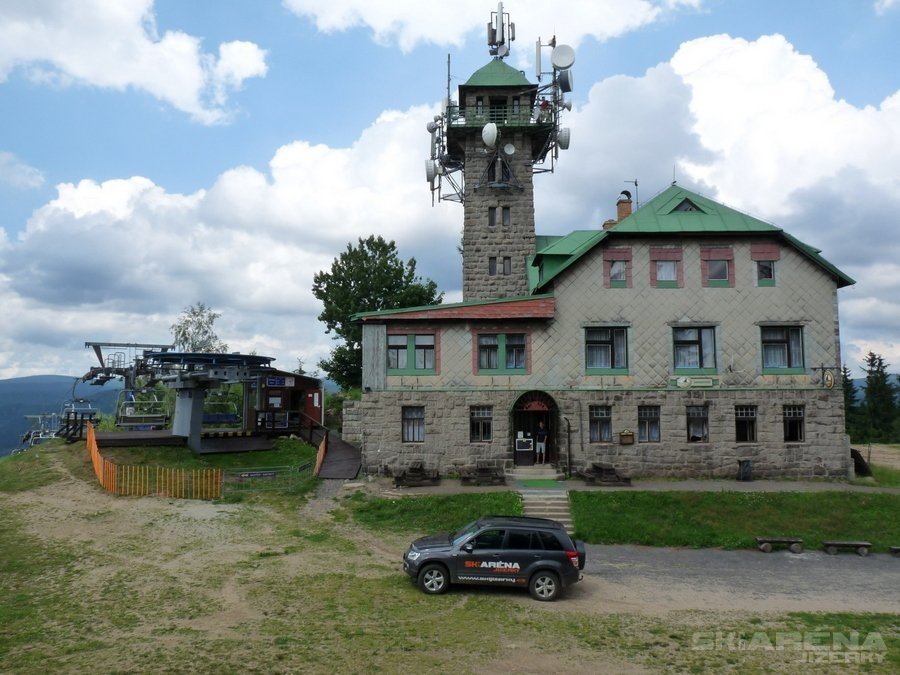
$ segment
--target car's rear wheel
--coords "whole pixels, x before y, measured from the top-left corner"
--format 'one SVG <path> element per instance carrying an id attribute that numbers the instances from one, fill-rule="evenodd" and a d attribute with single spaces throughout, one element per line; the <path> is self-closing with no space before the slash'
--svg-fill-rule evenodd
<path id="1" fill-rule="evenodd" d="M 532 576 L 529 585 L 529 592 L 534 599 L 541 601 L 552 601 L 556 599 L 560 591 L 560 583 L 559 578 L 553 571 L 539 571 Z"/>
<path id="2" fill-rule="evenodd" d="M 428 594 L 440 594 L 446 592 L 450 585 L 448 572 L 441 564 L 428 564 L 422 568 L 418 576 L 418 584 L 421 590 Z"/>

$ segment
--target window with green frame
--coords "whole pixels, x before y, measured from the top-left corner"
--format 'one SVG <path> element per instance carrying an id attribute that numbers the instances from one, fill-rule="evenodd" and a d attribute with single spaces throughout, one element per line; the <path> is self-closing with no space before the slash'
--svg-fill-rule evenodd
<path id="1" fill-rule="evenodd" d="M 522 374 L 526 371 L 527 349 L 527 339 L 525 333 L 493 333 L 489 334 L 478 334 L 477 339 L 477 368 L 479 374 Z"/>
<path id="2" fill-rule="evenodd" d="M 761 335 L 764 374 L 801 374 L 805 372 L 804 364 L 802 326 L 762 326 Z"/>
<path id="3" fill-rule="evenodd" d="M 691 375 L 716 374 L 715 341 L 715 327 L 679 327 L 673 329 L 674 353 L 674 369 L 676 373 Z"/>
<path id="4" fill-rule="evenodd" d="M 627 327 L 611 327 L 609 328 L 585 328 L 585 358 L 586 374 L 591 375 L 616 374 L 628 374 L 627 351 Z"/>
<path id="5" fill-rule="evenodd" d="M 388 334 L 387 339 L 387 367 L 389 375 L 435 373 L 435 334 Z"/>

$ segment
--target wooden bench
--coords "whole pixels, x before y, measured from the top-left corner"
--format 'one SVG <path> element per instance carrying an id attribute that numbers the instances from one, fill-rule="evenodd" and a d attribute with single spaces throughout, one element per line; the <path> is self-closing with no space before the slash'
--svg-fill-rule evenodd
<path id="1" fill-rule="evenodd" d="M 891 546 L 889 549 L 890 553 L 895 557 L 900 557 L 900 546 Z"/>
<path id="2" fill-rule="evenodd" d="M 628 477 L 619 473 L 612 464 L 595 462 L 588 467 L 577 470 L 576 474 L 580 476 L 587 485 L 593 485 L 598 483 L 609 485 L 631 485 L 631 479 Z"/>
<path id="3" fill-rule="evenodd" d="M 479 461 L 474 467 L 470 466 L 465 466 L 460 468 L 460 478 L 461 484 L 467 485 L 471 484 L 480 485 L 489 484 L 487 485 L 505 484 L 505 476 L 503 470 L 488 463 Z"/>
<path id="4" fill-rule="evenodd" d="M 823 546 L 826 553 L 830 555 L 835 555 L 840 549 L 855 549 L 856 553 L 861 556 L 867 556 L 872 543 L 864 541 L 842 541 L 830 540 L 823 542 Z"/>
<path id="5" fill-rule="evenodd" d="M 800 538 L 788 537 L 757 536 L 755 539 L 759 550 L 765 553 L 771 552 L 774 545 L 786 545 L 791 553 L 797 554 L 801 553 L 803 549 L 802 544 L 803 540 Z"/>
<path id="6" fill-rule="evenodd" d="M 407 468 L 397 471 L 394 475 L 394 487 L 411 487 L 437 484 L 439 481 L 439 472 L 434 469 L 427 469 L 422 461 L 414 461 L 409 464 Z"/>

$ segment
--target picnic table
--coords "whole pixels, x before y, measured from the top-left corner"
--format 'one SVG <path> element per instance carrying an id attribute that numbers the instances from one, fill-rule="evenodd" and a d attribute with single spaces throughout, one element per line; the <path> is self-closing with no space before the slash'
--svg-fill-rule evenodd
<path id="1" fill-rule="evenodd" d="M 440 479 L 439 472 L 435 469 L 426 468 L 423 461 L 413 461 L 405 468 L 399 470 L 394 473 L 394 487 L 410 487 L 437 484 Z"/>
<path id="2" fill-rule="evenodd" d="M 580 476 L 588 485 L 593 485 L 597 483 L 611 485 L 622 485 L 631 486 L 631 478 L 618 472 L 612 464 L 599 462 L 594 462 L 590 466 L 576 470 L 576 474 Z"/>
<path id="3" fill-rule="evenodd" d="M 502 468 L 497 467 L 485 461 L 478 461 L 475 466 L 464 466 L 460 468 L 460 478 L 461 484 L 490 485 L 505 484 L 505 475 Z"/>

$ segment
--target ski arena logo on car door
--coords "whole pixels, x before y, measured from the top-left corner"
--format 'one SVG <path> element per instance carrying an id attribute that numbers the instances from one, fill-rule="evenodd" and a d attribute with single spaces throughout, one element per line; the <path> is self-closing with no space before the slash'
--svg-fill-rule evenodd
<path id="1" fill-rule="evenodd" d="M 493 561 L 483 561 L 471 560 L 464 563 L 465 567 L 471 569 L 477 569 L 487 571 L 492 571 L 498 574 L 516 574 L 521 571 L 519 563 L 515 562 Z"/>

